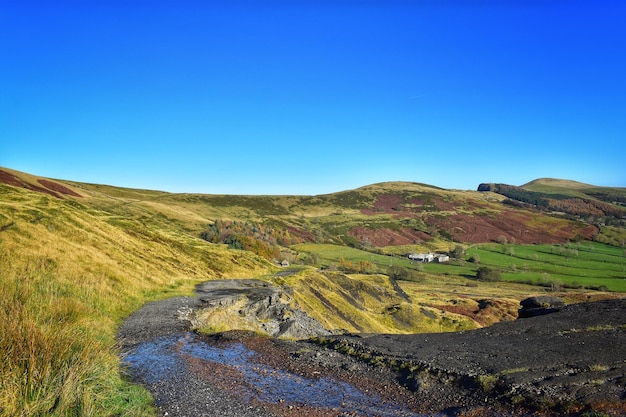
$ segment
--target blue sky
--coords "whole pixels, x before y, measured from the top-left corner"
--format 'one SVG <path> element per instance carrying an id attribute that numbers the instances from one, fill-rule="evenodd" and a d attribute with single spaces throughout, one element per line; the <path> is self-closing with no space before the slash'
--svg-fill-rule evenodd
<path id="1" fill-rule="evenodd" d="M 453 189 L 475 189 L 481 181 L 520 185 L 540 177 L 566 178 L 597 185 L 626 187 L 626 2 L 559 0 L 323 1 L 224 1 L 146 0 L 58 1 L 0 0 L 0 165 L 52 178 L 179 192 L 242 194 L 319 194 L 340 191 L 382 181 L 416 181 Z"/>

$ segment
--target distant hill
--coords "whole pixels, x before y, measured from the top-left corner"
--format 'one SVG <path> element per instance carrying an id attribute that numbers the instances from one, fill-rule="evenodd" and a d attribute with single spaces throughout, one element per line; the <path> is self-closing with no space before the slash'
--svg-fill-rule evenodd
<path id="1" fill-rule="evenodd" d="M 563 180 L 547 178 L 543 178 L 529 182 L 521 187 L 530 191 L 541 192 L 547 194 L 554 194 L 567 195 L 584 199 L 597 200 L 617 206 L 620 208 L 626 208 L 626 188 L 620 187 L 607 187 L 591 185 L 569 180 Z"/>
<path id="2" fill-rule="evenodd" d="M 248 222 L 287 231 L 294 243 L 307 242 L 332 243 L 363 248 L 383 248 L 415 245 L 435 249 L 449 249 L 456 243 L 484 243 L 506 238 L 509 242 L 526 243 L 558 243 L 571 240 L 592 239 L 602 232 L 602 226 L 613 221 L 622 222 L 626 211 L 619 203 L 626 195 L 626 190 L 600 187 L 560 180 L 537 180 L 522 187 L 501 184 L 481 185 L 478 190 L 488 192 L 449 190 L 415 182 L 388 182 L 369 185 L 352 190 L 316 196 L 254 196 L 232 195 L 178 194 L 156 191 L 128 189 L 117 187 L 43 178 L 7 169 L 0 169 L 0 182 L 5 184 L 76 201 L 111 214 L 144 216 L 168 229 L 175 228 L 198 236 L 218 220 Z M 566 213 L 570 216 L 555 216 L 554 212 Z"/>
<path id="3" fill-rule="evenodd" d="M 540 178 L 529 182 L 521 186 L 523 188 L 529 189 L 537 191 L 544 191 L 551 188 L 559 190 L 567 189 L 574 190 L 588 188 L 592 188 L 596 187 L 596 186 L 571 180 L 552 178 Z"/>
<path id="4" fill-rule="evenodd" d="M 568 180 L 545 178 L 541 178 L 530 182 L 522 186 L 516 186 L 504 184 L 487 183 L 479 184 L 478 191 L 492 191 L 508 198 L 502 203 L 515 207 L 543 211 L 550 214 L 561 213 L 564 217 L 596 225 L 600 229 L 605 227 L 614 228 L 624 228 L 626 224 L 626 188 L 596 186 Z M 605 230 L 612 233 L 613 229 Z"/>

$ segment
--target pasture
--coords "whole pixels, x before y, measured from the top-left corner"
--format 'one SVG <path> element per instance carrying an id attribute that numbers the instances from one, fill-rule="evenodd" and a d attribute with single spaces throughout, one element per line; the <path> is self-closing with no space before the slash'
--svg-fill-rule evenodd
<path id="1" fill-rule="evenodd" d="M 372 262 L 380 272 L 384 272 L 392 266 L 399 266 L 418 271 L 425 277 L 429 275 L 443 275 L 464 280 L 475 278 L 477 269 L 481 266 L 499 270 L 503 281 L 527 284 L 557 289 L 564 288 L 603 290 L 618 292 L 626 292 L 626 253 L 624 249 L 595 242 L 585 242 L 556 245 L 542 245 L 480 244 L 467 248 L 464 259 L 453 259 L 446 263 L 415 263 L 405 256 L 395 255 L 384 255 L 343 246 L 323 244 L 302 244 L 294 247 L 297 251 L 315 254 L 319 259 L 320 267 L 337 267 L 342 260 L 357 264 L 361 262 Z"/>

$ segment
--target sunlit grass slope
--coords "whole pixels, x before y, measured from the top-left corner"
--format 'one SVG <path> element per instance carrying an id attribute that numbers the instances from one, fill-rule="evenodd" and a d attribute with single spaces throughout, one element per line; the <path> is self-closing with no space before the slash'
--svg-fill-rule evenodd
<path id="1" fill-rule="evenodd" d="M 363 245 L 368 240 L 377 248 L 392 252 L 395 246 L 417 243 L 432 250 L 441 250 L 455 240 L 473 239 L 473 243 L 480 243 L 469 230 L 480 232 L 487 226 L 490 231 L 484 241 L 494 240 L 498 235 L 512 236 L 520 228 L 544 232 L 554 240 L 575 239 L 580 232 L 589 237 L 590 229 L 586 223 L 503 205 L 504 196 L 495 193 L 472 191 L 448 190 L 412 182 L 386 182 L 325 195 L 305 196 L 178 194 L 55 180 L 90 198 L 90 207 L 139 219 L 150 217 L 149 221 L 164 228 L 174 228 L 198 235 L 216 220 L 253 222 L 287 230 L 304 240 L 351 246 Z M 602 228 L 598 237 L 609 243 L 620 240 L 619 231 Z M 514 224 L 507 224 L 506 218 L 514 219 Z M 500 218 L 504 212 L 508 213 L 505 218 Z"/>
<path id="2" fill-rule="evenodd" d="M 381 287 L 371 275 L 345 274 L 330 271 L 307 275 L 307 279 L 290 283 L 299 289 L 300 304 L 311 313 L 328 311 L 332 313 L 315 317 L 333 328 L 361 331 L 358 326 L 369 326 L 377 331 L 389 333 L 451 331 L 483 326 L 517 318 L 520 301 L 531 296 L 549 293 L 561 298 L 569 303 L 619 297 L 624 297 L 626 278 L 623 271 L 626 266 L 626 258 L 623 249 L 591 242 L 578 244 L 558 245 L 479 245 L 468 249 L 466 257 L 477 257 L 478 261 L 455 260 L 445 263 L 416 264 L 405 257 L 377 255 L 366 251 L 332 245 L 302 244 L 295 247 L 300 251 L 316 255 L 326 268 L 340 268 L 345 264 L 358 265 L 363 262 L 372 263 L 369 268 L 384 272 L 399 267 L 412 271 L 408 279 L 396 281 L 397 285 L 410 301 L 401 297 L 379 298 L 376 311 L 368 310 L 357 302 L 339 303 L 350 298 L 350 294 L 360 294 Z M 476 276 L 478 267 L 488 267 L 501 271 L 502 279 L 496 282 L 477 281 Z M 345 289 L 358 287 L 359 291 L 349 291 L 347 296 L 341 296 Z M 359 317 L 357 323 L 351 322 L 346 317 Z M 357 311 L 350 311 L 350 305 L 358 305 Z M 306 288 L 305 282 L 314 288 Z M 340 288 L 333 288 L 336 283 Z"/>
<path id="3" fill-rule="evenodd" d="M 299 306 L 329 329 L 351 332 L 380 333 L 414 333 L 464 330 L 478 327 L 474 321 L 462 315 L 451 314 L 416 303 L 393 281 L 384 275 L 345 274 L 338 272 L 327 272 L 323 273 L 312 270 L 308 270 L 288 277 L 284 280 L 294 291 L 293 297 Z"/>
<path id="4" fill-rule="evenodd" d="M 115 346 L 115 332 L 122 319 L 148 300 L 192 291 L 194 284 L 209 279 L 267 273 L 272 268 L 268 263 L 246 252 L 228 250 L 222 246 L 212 245 L 173 227 L 165 228 L 145 217 L 124 216 L 122 209 L 114 214 L 98 209 L 95 197 L 64 199 L 20 188 L 0 184 L 0 416 L 124 416 L 153 415 L 149 399 L 143 390 L 125 382 L 120 372 L 118 355 Z"/>

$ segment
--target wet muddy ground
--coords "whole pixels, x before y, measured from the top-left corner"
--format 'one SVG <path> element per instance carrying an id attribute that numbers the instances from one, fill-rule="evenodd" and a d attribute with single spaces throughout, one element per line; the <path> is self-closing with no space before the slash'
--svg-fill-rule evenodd
<path id="1" fill-rule="evenodd" d="M 444 334 L 398 335 L 358 335 L 330 336 L 311 341 L 288 341 L 235 331 L 212 336 L 200 335 L 189 331 L 188 312 L 202 305 L 196 297 L 180 297 L 148 304 L 126 320 L 118 335 L 129 378 L 144 385 L 152 393 L 161 416 L 305 416 L 314 417 L 347 416 L 548 416 L 566 415 L 579 416 L 598 411 L 614 417 L 626 413 L 626 301 L 622 300 L 568 306 L 552 314 L 500 324 L 475 331 Z"/>
<path id="2" fill-rule="evenodd" d="M 213 336 L 201 335 L 189 331 L 189 313 L 203 306 L 199 297 L 177 297 L 147 304 L 124 322 L 118 334 L 125 371 L 130 379 L 144 385 L 152 394 L 161 415 L 176 416 L 306 416 L 315 417 L 346 416 L 421 416 L 425 414 L 416 409 L 409 394 L 395 379 L 394 374 L 383 368 L 376 369 L 356 359 L 305 341 L 288 341 L 236 331 Z"/>
<path id="3" fill-rule="evenodd" d="M 316 366 L 302 356 L 318 357 L 323 354 L 340 356 L 335 352 L 325 352 L 312 348 L 302 351 L 302 347 L 295 351 L 290 351 L 285 344 L 279 347 L 273 344 L 270 339 L 250 334 L 237 333 L 236 337 L 229 335 L 229 340 L 200 336 L 190 332 L 182 332 L 142 343 L 137 346 L 124 357 L 131 377 L 147 386 L 155 396 L 157 406 L 170 415 L 187 415 L 212 416 L 223 415 L 223 407 L 232 407 L 233 415 L 248 415 L 248 410 L 258 415 L 300 416 L 367 416 L 371 417 L 422 416 L 426 414 L 411 410 L 404 401 L 411 398 L 390 395 L 395 391 L 388 386 L 394 383 L 391 377 L 388 384 L 381 384 L 380 380 L 348 382 L 355 371 L 348 366 L 342 371 L 322 372 L 323 366 Z M 298 343 L 287 343 L 293 348 L 298 348 Z M 396 394 L 403 389 L 397 385 Z M 190 395 L 198 398 L 190 401 Z M 193 383 L 185 383 L 187 378 Z"/>

